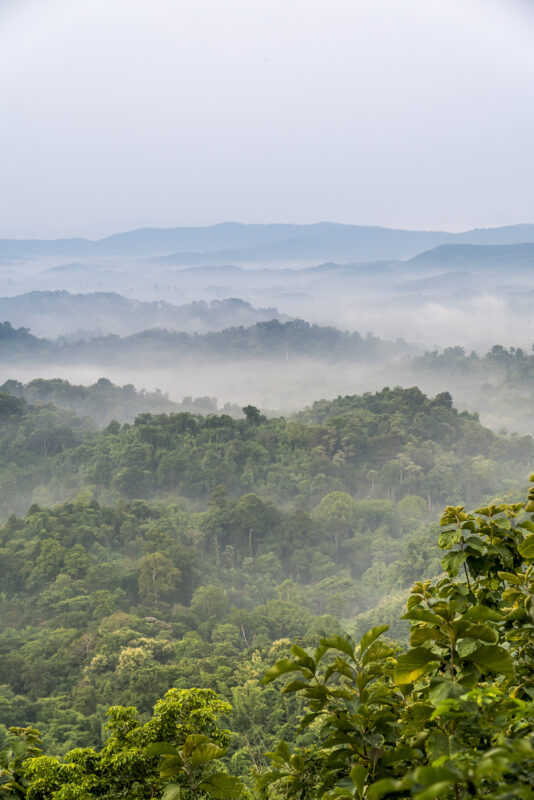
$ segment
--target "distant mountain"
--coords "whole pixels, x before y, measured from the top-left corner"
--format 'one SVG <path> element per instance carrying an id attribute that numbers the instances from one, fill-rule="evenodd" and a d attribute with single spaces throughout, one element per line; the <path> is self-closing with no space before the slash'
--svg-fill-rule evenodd
<path id="1" fill-rule="evenodd" d="M 405 281 L 399 284 L 395 287 L 398 291 L 405 292 L 432 292 L 454 288 L 460 290 L 469 285 L 472 275 L 467 271 L 451 271 L 428 277 L 414 279 Z"/>
<path id="2" fill-rule="evenodd" d="M 414 231 L 323 222 L 309 225 L 274 224 L 254 225 L 229 222 L 207 227 L 149 228 L 120 233 L 96 241 L 80 238 L 52 240 L 0 240 L 0 258 L 146 258 L 160 256 L 170 256 L 169 263 L 179 265 L 209 264 L 234 262 L 246 263 L 325 259 L 352 260 L 406 258 L 442 244 L 511 244 L 519 242 L 534 242 L 534 225 L 521 225 L 490 229 L 478 229 L 458 234 L 441 231 Z"/>
<path id="3" fill-rule="evenodd" d="M 534 243 L 518 243 L 520 244 L 492 245 L 452 244 L 442 245 L 419 254 L 409 260 L 407 264 L 415 268 L 422 267 L 432 267 L 441 268 L 445 266 L 453 268 L 501 268 L 534 269 Z"/>
<path id="4" fill-rule="evenodd" d="M 210 301 L 200 301 L 178 306 L 161 301 L 151 302 L 132 300 L 114 292 L 100 292 L 85 294 L 72 294 L 66 291 L 34 291 L 22 295 L 0 298 L 0 320 L 8 320 L 15 326 L 23 326 L 31 329 L 34 334 L 54 337 L 62 335 L 69 335 L 76 331 L 97 332 L 101 334 L 114 333 L 125 335 L 156 327 L 177 331 L 196 332 L 216 331 L 235 325 L 251 325 L 257 322 L 275 319 L 289 320 L 288 316 L 280 315 L 276 308 L 253 308 L 251 304 L 238 298 Z"/>

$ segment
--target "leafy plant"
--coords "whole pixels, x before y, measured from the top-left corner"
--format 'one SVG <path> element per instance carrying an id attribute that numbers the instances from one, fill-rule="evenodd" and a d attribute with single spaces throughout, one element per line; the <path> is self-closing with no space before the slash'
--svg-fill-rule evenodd
<path id="1" fill-rule="evenodd" d="M 321 757 L 310 780 L 309 761 L 282 743 L 270 756 L 273 769 L 260 779 L 260 786 L 279 785 L 287 796 L 341 798 L 413 797 L 419 800 L 438 798 L 534 798 L 534 692 L 533 688 L 534 646 L 533 576 L 534 558 L 534 485 L 526 503 L 490 505 L 468 514 L 463 507 L 447 507 L 442 517 L 439 547 L 448 551 L 441 562 L 445 573 L 435 581 L 417 582 L 412 589 L 404 618 L 410 621 L 410 648 L 401 655 L 381 639 L 388 626 L 375 627 L 355 643 L 348 637 L 335 636 L 323 639 L 313 654 L 294 645 L 291 658 L 277 662 L 264 676 L 265 684 L 289 673 L 299 673 L 283 687 L 283 693 L 297 692 L 307 700 L 308 708 L 300 727 L 316 726 Z"/>

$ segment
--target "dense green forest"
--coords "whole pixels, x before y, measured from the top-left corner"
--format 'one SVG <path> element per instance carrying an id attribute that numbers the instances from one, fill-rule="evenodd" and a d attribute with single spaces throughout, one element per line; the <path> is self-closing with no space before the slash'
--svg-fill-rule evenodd
<path id="1" fill-rule="evenodd" d="M 107 425 L 113 420 L 120 422 L 131 422 L 141 413 L 167 413 L 184 411 L 206 415 L 220 412 L 234 416 L 243 416 L 241 407 L 226 403 L 221 410 L 215 397 L 184 397 L 181 402 L 174 402 L 160 391 L 149 392 L 144 390 L 137 391 L 132 384 L 121 386 L 114 385 L 109 379 L 101 378 L 92 385 L 75 385 L 66 380 L 57 379 L 35 379 L 25 384 L 15 380 L 7 380 L 0 388 L 0 393 L 7 393 L 23 398 L 30 404 L 47 404 L 51 403 L 59 408 L 75 411 L 79 416 L 88 416 L 100 427 Z"/>
<path id="2" fill-rule="evenodd" d="M 3 712 L 25 721 L 4 732 L 4 748 L 0 752 L 0 790 L 3 796 L 45 800 L 133 797 L 190 797 L 237 798 L 246 793 L 254 797 L 411 798 L 418 800 L 474 798 L 531 798 L 534 761 L 533 644 L 534 486 L 526 503 L 494 504 L 467 514 L 462 506 L 448 506 L 442 516 L 438 544 L 445 552 L 439 579 L 415 581 L 403 617 L 410 625 L 409 647 L 386 638 L 388 624 L 374 627 L 356 640 L 340 633 L 336 621 L 327 617 L 307 621 L 288 597 L 224 621 L 225 592 L 214 587 L 193 594 L 189 614 L 196 619 L 197 631 L 188 630 L 185 607 L 180 622 L 116 612 L 102 618 L 97 632 L 84 633 L 50 621 L 56 637 L 50 648 L 54 669 L 48 680 L 61 692 L 84 658 L 92 657 L 65 709 L 65 694 L 37 702 L 4 688 Z M 157 593 L 171 592 L 182 576 L 177 568 L 147 555 L 137 577 L 137 591 L 143 601 L 157 607 L 155 576 L 163 576 Z M 43 691 L 46 675 L 42 644 L 29 654 L 13 638 L 9 647 L 20 657 L 11 680 L 16 681 L 32 666 L 31 685 Z M 102 728 L 103 711 L 96 702 L 108 692 L 129 702 L 147 703 L 171 680 L 173 687 L 154 703 L 154 711 L 114 705 L 108 712 L 103 747 L 88 746 Z M 68 733 L 68 746 L 79 745 L 62 756 L 42 754 L 40 733 L 26 723 L 42 702 L 45 747 L 62 750 L 54 735 Z M 11 520 L 8 525 L 22 533 L 36 514 L 35 530 L 46 520 L 44 513 L 34 508 L 29 521 Z M 52 511 L 56 530 L 61 513 L 84 515 L 83 503 Z M 87 597 L 65 611 L 81 619 L 88 619 Z M 268 628 L 280 639 L 262 646 Z M 288 676 L 282 691 L 273 689 L 274 680 Z M 86 566 L 78 550 L 78 577 Z M 260 641 L 246 642 L 255 627 Z M 43 562 L 33 580 L 42 581 Z M 210 688 L 182 687 L 208 683 Z M 108 532 L 111 519 L 105 511 Z M 233 705 L 224 700 L 230 692 Z"/>
<path id="3" fill-rule="evenodd" d="M 395 389 L 319 403 L 294 418 L 265 418 L 253 407 L 246 407 L 243 420 L 224 415 L 199 416 L 188 413 L 137 416 L 133 425 L 112 422 L 102 430 L 95 430 L 89 421 L 49 404 L 32 405 L 7 393 L 1 396 L 1 429 L 0 480 L 4 513 L 23 512 L 31 502 L 71 500 L 81 489 L 90 489 L 98 500 L 111 504 L 120 498 L 185 498 L 197 504 L 205 503 L 216 487 L 224 486 L 232 498 L 251 492 L 279 504 L 296 504 L 308 510 L 316 506 L 327 493 L 346 492 L 354 498 L 383 497 L 396 501 L 407 495 L 417 495 L 430 510 L 448 501 L 471 503 L 514 484 L 533 464 L 534 445 L 530 436 L 500 436 L 483 427 L 475 414 L 458 413 L 446 392 L 431 399 L 416 389 Z"/>
<path id="4" fill-rule="evenodd" d="M 172 689 L 160 709 L 202 689 L 202 703 L 226 702 L 224 714 L 235 735 L 227 742 L 229 765 L 240 776 L 267 769 L 266 751 L 274 750 L 281 736 L 296 748 L 316 746 L 317 730 L 297 730 L 305 699 L 260 682 L 273 662 L 289 656 L 291 640 L 306 648 L 316 648 L 322 639 L 347 630 L 360 637 L 369 626 L 388 622 L 392 639 L 405 643 L 409 624 L 399 619 L 411 583 L 440 574 L 437 511 L 446 501 L 480 503 L 498 494 L 518 500 L 517 487 L 534 463 L 534 444 L 530 437 L 497 435 L 481 425 L 476 415 L 457 411 L 446 392 L 430 399 L 417 389 L 385 389 L 377 393 L 318 402 L 290 418 L 266 418 L 253 406 L 245 407 L 239 420 L 227 414 L 141 413 L 132 424 L 112 421 L 100 430 L 92 420 L 50 403 L 56 393 L 88 410 L 98 397 L 109 398 L 106 413 L 123 408 L 125 400 L 152 403 L 160 398 L 101 382 L 83 392 L 60 381 L 35 381 L 25 386 L 9 381 L 0 397 L 2 509 L 5 521 L 0 529 L 0 737 L 11 747 L 8 726 L 37 726 L 46 754 L 59 756 L 74 748 L 110 748 L 106 709 L 119 704 L 138 708 L 142 724 L 150 725 L 152 707 Z"/>
<path id="5" fill-rule="evenodd" d="M 495 345 L 484 356 L 472 351 L 468 354 L 462 346 L 448 347 L 441 351 L 427 351 L 422 355 L 411 358 L 405 363 L 409 373 L 415 383 L 431 387 L 436 391 L 444 384 L 454 388 L 454 397 L 465 407 L 476 409 L 488 425 L 495 429 L 508 429 L 532 434 L 534 430 L 532 411 L 534 399 L 534 354 L 518 348 Z"/>
<path id="6" fill-rule="evenodd" d="M 170 364 L 180 360 L 204 358 L 222 358 L 226 359 L 255 358 L 298 357 L 364 361 L 404 354 L 414 349 L 401 339 L 391 342 L 369 334 L 363 336 L 357 332 L 346 332 L 333 327 L 312 325 L 302 319 L 284 322 L 274 319 L 249 326 L 230 327 L 222 331 L 191 334 L 158 328 L 151 329 L 123 337 L 113 334 L 74 341 L 62 339 L 54 340 L 36 337 L 26 328 L 13 328 L 9 322 L 0 323 L 0 354 L 4 360 L 44 357 L 69 362 L 103 360 L 119 363 L 132 356 L 139 362 Z"/>

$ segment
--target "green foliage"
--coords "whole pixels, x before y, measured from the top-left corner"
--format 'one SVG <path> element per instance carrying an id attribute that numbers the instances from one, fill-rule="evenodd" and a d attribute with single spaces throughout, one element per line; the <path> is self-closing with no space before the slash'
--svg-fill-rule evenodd
<path id="1" fill-rule="evenodd" d="M 189 413 L 138 415 L 133 425 L 113 423 L 100 432 L 91 431 L 91 425 L 70 413 L 48 405 L 29 405 L 23 400 L 4 394 L 5 415 L 0 418 L 0 480 L 4 497 L 4 514 L 24 510 L 31 501 L 65 500 L 88 488 L 105 501 L 125 498 L 184 496 L 196 502 L 203 501 L 220 485 L 234 497 L 253 491 L 263 499 L 282 504 L 292 502 L 311 510 L 327 493 L 343 492 L 360 501 L 368 497 L 396 500 L 412 497 L 410 514 L 421 520 L 425 502 L 428 509 L 445 502 L 480 501 L 514 484 L 532 460 L 534 446 L 530 437 L 498 436 L 482 426 L 475 415 L 455 411 L 447 394 L 429 399 L 417 389 L 396 389 L 320 402 L 292 419 L 266 419 L 250 405 L 247 419 L 234 419 L 226 414 L 203 417 Z"/>
<path id="2" fill-rule="evenodd" d="M 222 772 L 212 774 L 205 764 L 224 755 L 231 732 L 218 728 L 217 719 L 230 711 L 230 705 L 220 700 L 212 690 L 207 689 L 171 690 L 155 705 L 153 717 L 144 724 L 140 722 L 136 708 L 114 707 L 108 711 L 108 737 L 104 746 L 99 752 L 88 748 L 69 751 L 62 760 L 46 756 L 36 756 L 25 762 L 25 776 L 28 783 L 27 800 L 62 800 L 66 798 L 128 798 L 138 800 L 162 795 L 171 796 L 171 790 L 179 787 L 185 797 L 195 798 L 200 790 L 217 800 L 226 788 L 232 787 L 236 798 L 239 782 Z M 159 770 L 159 756 L 164 752 L 171 755 Z M 179 776 L 178 782 L 171 784 L 169 778 Z"/>
<path id="3" fill-rule="evenodd" d="M 322 640 L 314 652 L 293 645 L 292 658 L 279 661 L 264 674 L 266 684 L 285 674 L 292 676 L 281 691 L 305 697 L 308 709 L 300 725 L 316 729 L 321 760 L 315 759 L 312 771 L 305 752 L 292 753 L 283 741 L 270 756 L 273 769 L 259 779 L 261 789 L 276 784 L 286 796 L 340 798 L 414 797 L 418 800 L 437 798 L 533 798 L 534 752 L 534 610 L 534 555 L 531 551 L 533 485 L 527 503 L 490 505 L 470 514 L 461 507 L 447 507 L 441 519 L 440 547 L 448 551 L 442 561 L 446 574 L 435 581 L 416 582 L 411 592 L 404 617 L 410 622 L 410 648 L 401 655 L 381 639 L 387 626 L 373 628 L 356 643 L 347 637 L 331 636 Z"/>
<path id="4" fill-rule="evenodd" d="M 6 744 L 0 751 L 0 799 L 5 800 L 13 800 L 26 797 L 26 793 L 29 783 L 25 773 L 28 760 L 38 758 L 41 754 L 40 746 L 41 742 L 40 736 L 38 731 L 30 727 L 23 728 L 19 727 L 10 727 Z"/>

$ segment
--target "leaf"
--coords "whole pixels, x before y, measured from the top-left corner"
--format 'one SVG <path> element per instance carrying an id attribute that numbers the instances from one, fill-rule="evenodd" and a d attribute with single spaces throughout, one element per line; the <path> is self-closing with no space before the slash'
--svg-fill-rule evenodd
<path id="1" fill-rule="evenodd" d="M 389 625 L 381 625 L 372 628 L 364 634 L 360 640 L 360 651 L 362 655 L 372 643 L 380 636 L 384 633 L 389 630 Z"/>
<path id="2" fill-rule="evenodd" d="M 497 574 L 500 579 L 508 583 L 515 585 L 522 585 L 523 582 L 519 576 L 515 574 L 499 571 Z"/>
<path id="3" fill-rule="evenodd" d="M 452 576 L 457 576 L 460 568 L 467 558 L 467 554 L 463 551 L 453 551 L 448 553 L 447 553 L 441 561 L 441 564 L 444 570 Z"/>
<path id="4" fill-rule="evenodd" d="M 461 530 L 454 528 L 454 529 L 443 531 L 440 534 L 438 540 L 438 546 L 442 549 L 448 549 L 453 546 L 457 545 L 461 540 L 463 535 Z"/>
<path id="5" fill-rule="evenodd" d="M 534 533 L 534 522 L 533 522 L 529 520 L 523 520 L 522 522 L 517 524 L 517 528 L 524 530 L 526 530 L 531 533 Z"/>
<path id="6" fill-rule="evenodd" d="M 437 782 L 424 790 L 413 795 L 414 800 L 439 800 L 448 795 L 448 791 L 455 781 L 448 780 Z"/>
<path id="7" fill-rule="evenodd" d="M 181 788 L 179 784 L 170 784 L 165 787 L 165 789 L 161 800 L 179 800 L 181 795 Z"/>
<path id="8" fill-rule="evenodd" d="M 418 756 L 418 752 L 413 748 L 406 745 L 401 745 L 394 748 L 386 750 L 381 759 L 381 765 L 388 766 L 403 761 L 414 761 Z"/>
<path id="9" fill-rule="evenodd" d="M 464 630 L 459 638 L 468 638 L 475 639 L 493 644 L 495 644 L 498 640 L 498 633 L 494 629 L 482 624 L 477 624 L 473 625 L 470 625 Z"/>
<path id="10" fill-rule="evenodd" d="M 483 553 L 485 549 L 486 545 L 484 541 L 477 535 L 473 535 L 468 537 L 465 541 L 464 548 L 469 548 L 470 550 L 474 550 L 478 553 Z"/>
<path id="11" fill-rule="evenodd" d="M 483 672 L 492 671 L 496 673 L 511 677 L 514 675 L 514 666 L 512 658 L 509 652 L 499 645 L 483 645 L 469 655 L 468 660 L 473 663 Z"/>
<path id="12" fill-rule="evenodd" d="M 193 767 L 221 757 L 225 755 L 226 751 L 225 749 L 220 747 L 212 742 L 205 742 L 194 748 L 191 755 L 190 762 Z"/>
<path id="13" fill-rule="evenodd" d="M 399 791 L 402 787 L 401 781 L 391 778 L 383 778 L 372 785 L 368 787 L 366 798 L 368 800 L 380 800 L 387 794 Z"/>
<path id="14" fill-rule="evenodd" d="M 299 680 L 291 681 L 284 686 L 281 693 L 288 693 L 308 688 L 309 684 L 305 681 Z"/>
<path id="15" fill-rule="evenodd" d="M 396 684 L 407 684 L 415 681 L 429 670 L 434 665 L 438 664 L 436 657 L 431 651 L 423 647 L 417 647 L 410 650 L 406 653 L 398 657 L 396 666 L 394 672 L 394 679 Z"/>
<path id="16" fill-rule="evenodd" d="M 350 771 L 350 777 L 356 787 L 360 797 L 363 797 L 363 791 L 368 774 L 368 770 L 362 765 L 355 765 Z"/>
<path id="17" fill-rule="evenodd" d="M 412 621 L 420 621 L 439 626 L 443 625 L 444 621 L 443 618 L 426 609 L 418 608 L 417 609 L 413 609 L 404 614 L 402 618 Z"/>
<path id="18" fill-rule="evenodd" d="M 415 781 L 419 784 L 429 787 L 434 785 L 438 782 L 456 782 L 461 777 L 458 773 L 444 767 L 423 766 L 416 769 L 414 773 Z"/>
<path id="19" fill-rule="evenodd" d="M 159 772 L 162 777 L 174 777 L 184 770 L 184 762 L 183 758 L 180 754 L 179 756 L 166 756 L 160 766 Z"/>
<path id="20" fill-rule="evenodd" d="M 362 666 L 365 666 L 373 662 L 382 660 L 389 657 L 394 654 L 395 650 L 391 647 L 380 641 L 374 641 L 367 649 L 362 659 Z"/>
<path id="21" fill-rule="evenodd" d="M 189 756 L 195 748 L 204 743 L 208 743 L 210 741 L 208 737 L 204 735 L 200 734 L 190 734 L 186 739 L 183 747 L 183 751 L 186 756 Z"/>
<path id="22" fill-rule="evenodd" d="M 223 772 L 212 774 L 202 781 L 199 788 L 204 791 L 216 800 L 226 800 L 226 798 L 239 798 L 242 794 L 244 790 L 244 786 L 240 780 Z"/>
<path id="23" fill-rule="evenodd" d="M 274 664 L 271 668 L 267 670 L 262 679 L 262 683 L 266 684 L 271 682 L 282 675 L 293 671 L 297 671 L 301 668 L 297 664 L 287 659 L 282 659 Z"/>
<path id="24" fill-rule="evenodd" d="M 321 641 L 321 645 L 324 645 L 325 650 L 332 649 L 338 650 L 344 653 L 354 660 L 354 647 L 349 638 L 337 635 L 333 635 Z"/>
<path id="25" fill-rule="evenodd" d="M 447 640 L 442 632 L 437 628 L 426 626 L 419 626 L 412 629 L 409 642 L 412 647 L 418 646 L 428 641 L 434 641 L 447 644 Z"/>
<path id="26" fill-rule="evenodd" d="M 533 534 L 529 534 L 519 546 L 519 552 L 523 558 L 534 559 L 534 532 Z"/>
<path id="27" fill-rule="evenodd" d="M 487 621 L 493 621 L 497 622 L 503 620 L 503 615 L 496 610 L 482 605 L 473 605 L 463 615 L 464 619 L 472 622 Z"/>

